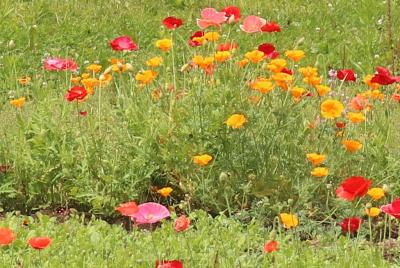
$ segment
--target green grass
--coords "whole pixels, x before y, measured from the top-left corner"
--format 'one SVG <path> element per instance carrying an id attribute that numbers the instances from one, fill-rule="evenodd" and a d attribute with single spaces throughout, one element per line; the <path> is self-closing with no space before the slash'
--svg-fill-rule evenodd
<path id="1" fill-rule="evenodd" d="M 338 136 L 334 121 L 320 118 L 320 103 L 330 97 L 347 104 L 351 98 L 369 89 L 361 80 L 379 65 L 399 70 L 400 46 L 400 2 L 392 0 L 393 45 L 388 40 L 387 2 L 374 0 L 356 1 L 334 0 L 249 1 L 239 0 L 225 1 L 163 0 L 157 1 L 79 0 L 46 0 L 24 1 L 1 0 L 0 12 L 0 165 L 10 165 L 10 171 L 0 173 L 0 212 L 19 211 L 27 216 L 39 211 L 53 211 L 57 208 L 71 208 L 111 221 L 118 217 L 114 209 L 118 204 L 132 200 L 139 202 L 154 201 L 174 208 L 179 213 L 191 214 L 194 224 L 188 232 L 176 235 L 169 220 L 153 232 L 135 229 L 131 234 L 119 226 L 93 219 L 90 223 L 77 216 L 61 224 L 47 216 L 31 219 L 29 227 L 22 227 L 23 217 L 8 215 L 0 224 L 11 227 L 18 235 L 17 241 L 9 247 L 0 248 L 1 265 L 31 267 L 152 267 L 156 259 L 183 259 L 189 267 L 313 267 L 384 267 L 397 264 L 396 251 L 399 245 L 389 237 L 397 237 L 398 222 L 382 215 L 371 221 L 364 214 L 365 205 L 381 206 L 399 196 L 399 104 L 390 98 L 397 90 L 394 85 L 381 88 L 385 101 L 369 99 L 372 108 L 364 124 L 350 124 L 344 114 L 338 120 L 348 121 L 343 137 Z M 271 76 L 260 64 L 239 68 L 236 63 L 263 42 L 273 43 L 284 58 L 284 50 L 303 49 L 307 56 L 299 63 L 290 62 L 288 67 L 296 71 L 300 67 L 311 65 L 316 67 L 327 85 L 329 69 L 352 68 L 359 75 L 356 83 L 331 83 L 333 94 L 328 97 L 307 97 L 298 102 L 292 100 L 290 93 L 277 88 L 263 97 L 259 105 L 252 105 L 247 99 L 258 94 L 249 89 L 249 83 L 257 78 Z M 249 35 L 240 31 L 238 23 L 220 28 L 221 38 L 217 43 L 234 40 L 240 46 L 229 62 L 220 64 L 212 76 L 207 76 L 199 69 L 183 72 L 178 71 L 196 55 L 211 56 L 216 50 L 212 42 L 194 49 L 186 44 L 189 36 L 198 29 L 196 21 L 202 9 L 209 6 L 219 9 L 228 5 L 238 5 L 242 11 L 242 18 L 255 14 L 282 25 L 282 33 Z M 99 89 L 82 104 L 68 103 L 63 97 L 71 85 L 71 77 L 82 74 L 90 63 L 97 62 L 106 68 L 112 58 L 121 58 L 133 66 L 131 72 L 115 73 L 109 86 Z M 340 182 L 354 174 L 372 179 L 372 186 L 390 188 L 383 200 L 373 201 L 368 196 L 353 203 L 340 201 L 334 193 Z M 41 61 L 48 56 L 74 58 L 80 67 L 78 73 L 44 71 Z M 163 56 L 164 62 L 154 83 L 140 87 L 134 75 L 147 67 L 145 61 L 154 56 Z M 311 166 L 304 156 L 312 151 L 327 154 L 326 166 L 330 174 L 321 180 L 310 176 Z M 344 217 L 363 216 L 364 222 L 357 238 L 342 236 L 338 225 Z M 141 48 L 134 52 L 113 52 L 107 42 L 120 35 L 130 35 Z M 55 240 L 50 248 L 39 253 L 27 248 L 25 240 L 34 235 L 49 235 Z M 296 213 L 301 224 L 293 231 L 283 231 L 277 215 L 286 212 Z M 272 228 L 277 231 L 280 250 L 272 256 L 263 253 L 262 248 Z M 234 113 L 243 113 L 249 121 L 240 129 L 230 129 L 223 123 Z M 172 33 L 160 24 L 169 14 L 182 18 L 185 24 Z M 344 138 L 360 140 L 365 146 L 355 154 L 346 153 L 341 143 Z M 173 38 L 174 51 L 162 53 L 153 44 L 160 38 Z M 214 159 L 204 168 L 194 164 L 192 157 L 204 153 L 212 155 Z M 295 71 L 293 85 L 315 92 Z M 28 100 L 22 109 L 13 108 L 8 101 L 23 96 Z M 167 186 L 174 188 L 171 197 L 163 198 L 155 190 Z M 17 78 L 31 76 L 33 80 L 26 86 L 19 85 Z M 162 93 L 159 101 L 151 97 L 154 89 Z M 307 127 L 311 122 L 319 122 L 314 130 Z M 89 113 L 85 118 L 77 114 L 84 110 Z M 175 82 L 175 91 L 169 91 Z"/>
<path id="2" fill-rule="evenodd" d="M 127 267 L 142 268 L 154 267 L 155 260 L 160 259 L 168 260 L 177 259 L 183 260 L 185 267 L 331 267 L 389 267 L 396 265 L 383 260 L 382 255 L 383 249 L 370 246 L 365 240 L 361 239 L 350 240 L 345 237 L 337 238 L 335 232 L 330 231 L 316 240 L 310 241 L 299 241 L 296 231 L 278 234 L 279 251 L 269 254 L 263 253 L 263 244 L 269 240 L 269 230 L 263 227 L 259 221 L 251 221 L 248 225 L 243 225 L 222 215 L 213 219 L 200 210 L 190 215 L 193 225 L 189 230 L 183 233 L 175 233 L 172 221 L 165 222 L 158 228 L 152 232 L 135 228 L 129 234 L 121 226 L 111 225 L 103 221 L 94 219 L 84 224 L 85 220 L 80 216 L 76 215 L 67 221 L 59 224 L 56 219 L 43 215 L 34 219 L 29 217 L 29 226 L 23 226 L 24 217 L 8 216 L 0 222 L 0 226 L 7 226 L 13 229 L 17 236 L 17 240 L 9 247 L 1 248 L 0 267 Z M 39 235 L 52 237 L 53 241 L 49 247 L 39 252 L 29 247 L 26 242 L 30 237 Z"/>

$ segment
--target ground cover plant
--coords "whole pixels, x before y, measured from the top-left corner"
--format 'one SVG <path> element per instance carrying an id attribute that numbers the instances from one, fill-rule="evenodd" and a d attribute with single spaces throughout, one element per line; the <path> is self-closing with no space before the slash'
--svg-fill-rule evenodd
<path id="1" fill-rule="evenodd" d="M 0 244 L 4 245 L 3 263 L 16 266 L 111 266 L 143 267 L 180 265 L 181 260 L 187 267 L 237 267 L 363 265 L 389 266 L 396 262 L 399 209 L 399 124 L 400 80 L 399 71 L 400 39 L 398 32 L 400 10 L 398 1 L 351 3 L 344 1 L 298 1 L 265 4 L 260 1 L 158 1 L 151 3 L 144 1 L 6 1 L 2 4 L 0 84 L 1 135 L 0 146 L 0 210 L 7 213 L 1 223 Z M 66 242 L 76 243 L 79 250 L 86 248 L 92 258 L 85 259 L 70 248 L 64 253 L 72 259 L 70 264 L 61 262 L 52 251 L 59 251 Z M 129 249 L 140 247 L 139 251 L 129 256 L 133 263 L 122 264 Z M 116 224 L 112 227 L 94 218 L 90 221 L 83 215 L 90 215 Z M 225 236 L 225 241 L 214 241 L 218 236 Z M 136 256 L 148 251 L 146 259 Z M 162 261 L 177 259 L 174 265 Z M 348 261 L 351 255 L 355 256 L 354 263 Z"/>

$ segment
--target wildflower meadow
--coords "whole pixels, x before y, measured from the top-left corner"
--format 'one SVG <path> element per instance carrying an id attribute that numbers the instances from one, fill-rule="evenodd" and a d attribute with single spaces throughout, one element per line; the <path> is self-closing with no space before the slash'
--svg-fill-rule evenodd
<path id="1" fill-rule="evenodd" d="M 0 0 L 0 267 L 140 267 L 172 268 L 211 267 L 398 267 L 400 263 L 400 120 L 400 1 L 293 0 L 289 1 L 143 0 L 30 0 Z"/>

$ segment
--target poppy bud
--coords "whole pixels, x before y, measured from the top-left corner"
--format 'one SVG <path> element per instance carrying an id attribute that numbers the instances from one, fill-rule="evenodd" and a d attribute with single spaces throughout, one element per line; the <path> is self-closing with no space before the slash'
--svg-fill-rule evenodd
<path id="1" fill-rule="evenodd" d="M 382 187 L 382 189 L 383 189 L 385 193 L 389 193 L 390 191 L 390 187 L 386 184 L 385 183 Z"/>
<path id="2" fill-rule="evenodd" d="M 326 187 L 327 189 L 331 189 L 332 188 L 332 184 L 327 184 Z"/>
<path id="3" fill-rule="evenodd" d="M 271 240 L 275 240 L 277 233 L 275 229 L 274 229 L 270 232 L 270 236 L 269 234 Z"/>
<path id="4" fill-rule="evenodd" d="M 371 203 L 367 203 L 365 207 L 367 208 L 365 209 L 369 209 L 373 206 L 372 205 Z"/>
<path id="5" fill-rule="evenodd" d="M 15 48 L 16 45 L 15 44 L 14 40 L 10 40 L 7 45 L 8 48 L 11 49 Z"/>
<path id="6" fill-rule="evenodd" d="M 251 174 L 248 176 L 248 180 L 251 181 L 255 181 L 256 179 L 256 175 L 255 174 Z"/>
<path id="7" fill-rule="evenodd" d="M 384 222 L 380 221 L 379 223 L 378 221 L 377 227 L 380 228 L 384 226 Z"/>
<path id="8" fill-rule="evenodd" d="M 229 178 L 229 175 L 225 172 L 221 172 L 220 176 L 219 177 L 219 181 L 222 183 L 226 182 Z"/>
<path id="9" fill-rule="evenodd" d="M 126 63 L 125 67 L 126 65 L 126 70 L 129 71 L 133 71 L 133 67 L 132 64 L 128 63 Z"/>
<path id="10" fill-rule="evenodd" d="M 104 72 L 103 75 L 109 74 L 112 70 L 112 66 L 108 67 Z"/>
<path id="11" fill-rule="evenodd" d="M 231 15 L 227 21 L 228 24 L 234 23 L 235 21 L 235 16 L 233 15 Z"/>
<path id="12" fill-rule="evenodd" d="M 291 206 L 293 204 L 294 200 L 292 199 L 288 199 L 288 201 L 287 201 L 289 206 Z"/>

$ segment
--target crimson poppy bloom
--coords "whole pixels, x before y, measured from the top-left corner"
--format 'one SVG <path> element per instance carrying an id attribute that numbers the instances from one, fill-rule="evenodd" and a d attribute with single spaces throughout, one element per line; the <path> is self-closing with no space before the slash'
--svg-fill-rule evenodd
<path id="1" fill-rule="evenodd" d="M 120 204 L 115 210 L 119 211 L 123 216 L 127 216 L 130 217 L 137 213 L 139 209 L 136 203 L 134 202 L 128 202 L 126 203 Z"/>
<path id="2" fill-rule="evenodd" d="M 200 46 L 201 46 L 201 42 L 196 41 L 193 39 L 203 37 L 205 33 L 202 31 L 196 31 L 194 34 L 193 33 L 189 39 L 188 44 L 193 47 Z"/>
<path id="3" fill-rule="evenodd" d="M 39 250 L 45 249 L 46 248 L 51 244 L 52 240 L 48 237 L 35 237 L 28 240 L 28 244 L 33 248 Z"/>
<path id="4" fill-rule="evenodd" d="M 68 91 L 66 95 L 65 94 L 65 99 L 70 102 L 77 100 L 78 101 L 82 101 L 87 95 L 88 94 L 86 89 L 83 87 L 79 86 L 75 86 L 68 90 Z"/>
<path id="5" fill-rule="evenodd" d="M 345 128 L 346 124 L 345 122 L 339 121 L 337 122 L 336 123 L 336 127 L 340 129 L 341 129 Z"/>
<path id="6" fill-rule="evenodd" d="M 190 226 L 191 221 L 190 220 L 187 216 L 183 215 L 176 219 L 174 228 L 176 232 L 180 232 L 188 230 Z"/>
<path id="7" fill-rule="evenodd" d="M 81 111 L 78 113 L 82 116 L 87 116 L 88 112 L 86 111 Z"/>
<path id="8" fill-rule="evenodd" d="M 380 66 L 376 67 L 376 72 L 374 76 L 372 77 L 371 82 L 372 83 L 377 83 L 381 85 L 389 85 L 398 82 L 400 82 L 400 76 L 396 77 L 392 76 L 389 70 L 383 67 L 378 67 Z"/>
<path id="9" fill-rule="evenodd" d="M 170 17 L 165 18 L 162 22 L 165 27 L 171 30 L 178 28 L 183 25 L 183 20 L 172 16 Z"/>
<path id="10" fill-rule="evenodd" d="M 360 228 L 362 223 L 362 219 L 358 217 L 353 217 L 351 218 L 345 218 L 340 225 L 343 233 L 357 233 Z"/>
<path id="11" fill-rule="evenodd" d="M 271 253 L 278 250 L 278 242 L 274 240 L 271 240 L 266 243 L 265 242 L 264 248 L 264 252 L 269 253 Z"/>
<path id="12" fill-rule="evenodd" d="M 371 180 L 365 179 L 364 177 L 358 176 L 352 176 L 343 181 L 339 187 L 336 191 L 336 196 L 345 200 L 352 201 L 356 198 L 359 197 L 363 197 L 368 191 L 368 189 L 372 183 Z"/>
<path id="13" fill-rule="evenodd" d="M 179 260 L 162 260 L 160 261 L 156 261 L 155 267 L 158 268 L 183 268 L 183 262 Z"/>
<path id="14" fill-rule="evenodd" d="M 398 219 L 400 219 L 400 198 L 396 198 L 392 203 L 385 205 L 381 207 L 381 211 L 394 217 Z"/>
<path id="15" fill-rule="evenodd" d="M 121 36 L 112 40 L 109 44 L 112 49 L 116 51 L 125 51 L 123 50 L 130 51 L 137 50 L 138 48 L 137 44 L 128 36 Z"/>
<path id="16" fill-rule="evenodd" d="M 337 71 L 337 77 L 339 80 L 350 81 L 356 81 L 356 76 L 353 70 L 349 69 L 342 69 Z"/>
<path id="17" fill-rule="evenodd" d="M 239 8 L 235 6 L 228 6 L 221 10 L 221 12 L 225 12 L 226 21 L 229 23 L 236 22 L 240 20 L 241 16 L 241 12 Z"/>
<path id="18" fill-rule="evenodd" d="M 281 32 L 281 29 L 279 24 L 275 22 L 268 22 L 263 26 L 261 27 L 261 31 L 264 32 Z"/>
<path id="19" fill-rule="evenodd" d="M 278 57 L 279 56 L 279 52 L 276 51 L 274 45 L 273 45 L 269 43 L 264 43 L 260 45 L 259 44 L 258 49 L 259 51 L 263 52 L 265 57 L 268 58 L 274 59 Z"/>
<path id="20" fill-rule="evenodd" d="M 8 228 L 0 228 L 0 246 L 3 246 L 11 244 L 16 238 L 16 235 Z"/>
<path id="21" fill-rule="evenodd" d="M 293 75 L 294 72 L 292 72 L 294 71 L 287 68 L 285 68 L 280 71 L 283 73 L 287 73 L 285 74 Z"/>
<path id="22" fill-rule="evenodd" d="M 44 60 L 44 69 L 46 70 L 55 71 L 68 70 L 75 71 L 79 68 L 78 67 L 75 61 L 70 59 L 54 58 L 48 58 Z"/>
<path id="23" fill-rule="evenodd" d="M 239 48 L 238 47 L 238 44 L 233 42 L 227 42 L 225 43 L 219 44 L 217 48 L 217 51 L 229 51 L 235 49 Z"/>

